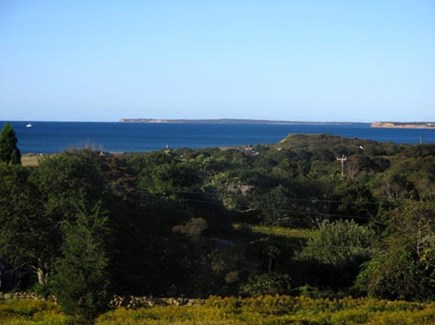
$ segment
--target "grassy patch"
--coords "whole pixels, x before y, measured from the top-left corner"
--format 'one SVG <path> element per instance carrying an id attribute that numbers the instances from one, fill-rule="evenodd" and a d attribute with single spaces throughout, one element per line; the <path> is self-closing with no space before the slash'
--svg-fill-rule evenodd
<path id="1" fill-rule="evenodd" d="M 27 155 L 23 155 L 21 159 L 21 162 L 24 167 L 38 167 L 40 162 L 42 158 L 43 160 L 43 156 L 39 155 L 29 154 Z"/>
<path id="2" fill-rule="evenodd" d="M 261 234 L 281 237 L 297 239 L 305 240 L 309 238 L 313 230 L 307 229 L 294 228 L 290 228 L 275 226 L 264 226 L 256 225 L 251 227 L 252 232 Z"/>

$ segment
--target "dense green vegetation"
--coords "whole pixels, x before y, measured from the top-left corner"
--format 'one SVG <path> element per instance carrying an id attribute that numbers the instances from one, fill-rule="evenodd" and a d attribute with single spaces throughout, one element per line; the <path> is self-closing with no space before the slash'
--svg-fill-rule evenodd
<path id="1" fill-rule="evenodd" d="M 279 144 L 237 148 L 192 150 L 188 149 L 144 153 L 109 155 L 88 149 L 71 150 L 41 159 L 36 168 L 28 168 L 7 161 L 0 163 L 0 262 L 15 272 L 12 280 L 3 279 L 1 291 L 9 283 L 9 290 L 32 290 L 44 295 L 55 293 L 64 311 L 89 321 L 104 311 L 111 294 L 132 295 L 207 297 L 211 295 L 252 297 L 269 294 L 338 298 L 350 295 L 417 301 L 432 301 L 435 297 L 435 242 L 434 227 L 435 197 L 435 145 L 408 146 L 323 135 L 291 135 Z M 342 176 L 340 162 L 335 158 L 347 156 Z"/>
<path id="2" fill-rule="evenodd" d="M 7 163 L 15 164 L 19 164 L 21 160 L 21 155 L 20 151 L 17 146 L 18 141 L 12 126 L 8 123 L 5 123 L 1 131 L 0 136 L 0 161 Z"/>

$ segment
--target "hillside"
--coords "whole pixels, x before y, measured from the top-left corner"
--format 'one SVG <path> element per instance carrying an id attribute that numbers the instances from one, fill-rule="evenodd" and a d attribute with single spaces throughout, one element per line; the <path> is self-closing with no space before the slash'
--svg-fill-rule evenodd
<path id="1" fill-rule="evenodd" d="M 111 296 L 147 296 L 203 299 L 212 295 L 227 297 L 229 303 L 240 296 L 247 300 L 266 295 L 307 296 L 333 300 L 349 296 L 395 300 L 434 301 L 435 244 L 435 145 L 400 145 L 326 135 L 302 135 L 292 134 L 276 144 L 225 148 L 165 150 L 145 153 L 105 154 L 89 149 L 75 149 L 52 155 L 31 157 L 26 162 L 31 168 L 0 161 L 0 250 L 2 291 L 36 290 L 46 295 L 55 294 L 59 302 L 68 312 L 94 318 L 106 310 Z M 283 319 L 293 319 L 289 313 Z"/>

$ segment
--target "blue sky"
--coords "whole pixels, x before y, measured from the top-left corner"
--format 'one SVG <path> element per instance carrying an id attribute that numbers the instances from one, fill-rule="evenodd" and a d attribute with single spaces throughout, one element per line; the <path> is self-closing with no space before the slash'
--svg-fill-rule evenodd
<path id="1" fill-rule="evenodd" d="M 435 1 L 431 0 L 305 0 L 296 1 L 258 0 L 217 0 L 213 1 L 173 0 L 138 1 L 30 0 L 24 1 L 0 0 L 0 120 L 115 121 L 121 118 L 239 118 L 312 121 L 369 121 L 378 120 L 411 121 L 435 120 Z"/>

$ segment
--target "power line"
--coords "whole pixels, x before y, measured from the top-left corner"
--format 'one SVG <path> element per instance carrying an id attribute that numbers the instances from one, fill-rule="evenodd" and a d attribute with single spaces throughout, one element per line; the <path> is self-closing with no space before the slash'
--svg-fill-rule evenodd
<path id="1" fill-rule="evenodd" d="M 332 200 L 313 198 L 294 198 L 288 197 L 287 200 L 292 201 L 298 201 L 314 203 L 322 202 L 327 203 L 338 203 L 350 205 L 357 205 L 357 204 L 356 203 L 341 201 L 343 200 Z M 173 194 L 190 194 L 201 195 L 212 196 L 217 198 L 222 196 L 223 195 L 227 194 L 234 195 L 235 193 L 227 191 L 228 192 L 220 193 L 198 192 L 176 192 Z M 394 206 L 396 205 L 392 203 L 386 203 L 384 202 L 380 203 L 368 202 L 364 202 L 359 204 L 358 205 L 367 205 L 378 206 L 382 204 L 383 205 Z"/>
<path id="2" fill-rule="evenodd" d="M 304 211 L 285 209 L 270 209 L 268 210 L 263 210 L 261 211 L 270 212 L 274 212 L 276 211 L 292 213 L 314 215 L 329 217 L 335 217 L 351 219 L 358 219 L 367 220 L 370 218 L 368 217 L 359 216 L 351 215 L 346 215 L 330 213 L 325 213 L 313 211 Z M 218 206 L 225 208 L 227 207 L 222 203 L 193 199 L 185 199 L 186 202 L 200 203 Z"/>

